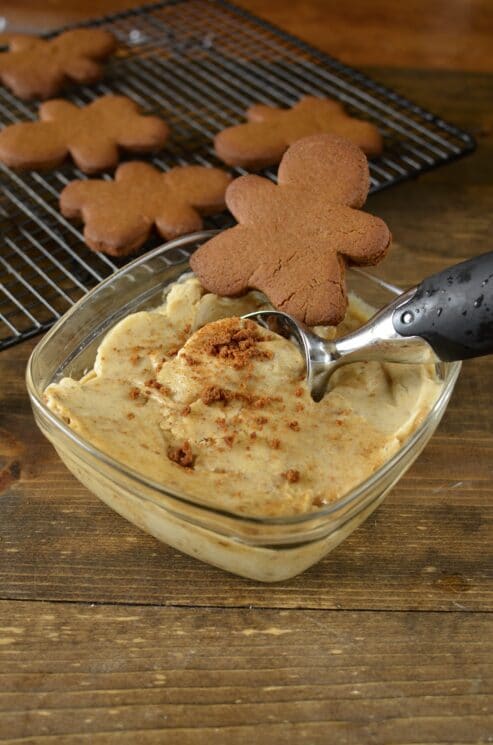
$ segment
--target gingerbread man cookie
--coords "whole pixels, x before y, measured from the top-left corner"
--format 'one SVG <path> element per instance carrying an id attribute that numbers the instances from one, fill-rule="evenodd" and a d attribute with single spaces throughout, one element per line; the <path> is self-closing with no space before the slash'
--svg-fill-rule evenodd
<path id="1" fill-rule="evenodd" d="M 79 83 L 93 83 L 102 77 L 103 69 L 99 62 L 105 59 L 114 51 L 116 44 L 114 36 L 107 31 L 100 29 L 77 29 L 64 32 L 52 39 L 47 40 L 27 35 L 12 35 L 7 40 L 9 44 L 9 51 L 0 53 L 0 81 L 18 97 L 26 100 L 37 98 L 46 99 L 56 95 L 69 80 Z"/>
<path id="2" fill-rule="evenodd" d="M 141 115 L 139 107 L 135 102 L 124 96 L 106 95 L 81 108 L 65 100 L 55 99 L 41 104 L 39 108 L 39 121 L 19 123 L 8 126 L 0 132 L 0 161 L 13 168 L 24 169 L 44 169 L 59 166 L 69 154 L 80 169 L 89 174 L 116 167 L 119 160 L 119 147 L 130 152 L 146 153 L 160 149 L 166 142 L 169 132 L 167 124 L 158 117 Z"/>
<path id="3" fill-rule="evenodd" d="M 343 319 L 347 305 L 345 278 L 346 262 L 361 265 L 375 264 L 384 257 L 390 245 L 391 235 L 383 220 L 360 211 L 366 199 L 369 186 L 369 172 L 366 158 L 360 149 L 348 141 L 332 135 L 315 135 L 301 140 L 291 146 L 282 159 L 278 173 L 278 185 L 256 175 L 243 176 L 233 181 L 226 193 L 226 204 L 238 221 L 238 225 L 221 233 L 203 245 L 192 255 L 190 264 L 203 286 L 211 292 L 225 296 L 241 295 L 250 289 L 257 289 L 265 293 L 274 307 L 290 314 L 309 325 L 336 325 Z"/>
<path id="4" fill-rule="evenodd" d="M 370 157 L 382 153 L 382 138 L 377 128 L 371 123 L 350 117 L 345 112 L 341 104 L 332 100 L 306 96 L 289 110 L 259 104 L 250 107 L 246 113 L 248 123 L 227 128 L 215 136 L 215 149 L 219 158 L 229 165 L 255 170 L 279 163 L 287 148 L 301 138 L 320 133 L 332 133 L 348 139 L 358 146 Z"/>
<path id="5" fill-rule="evenodd" d="M 63 215 L 70 218 L 82 218 L 85 224 L 84 233 L 85 242 L 91 249 L 115 256 L 125 256 L 134 252 L 146 242 L 154 225 L 162 238 L 169 239 L 203 228 L 201 216 L 224 210 L 226 189 L 232 177 L 220 169 L 197 166 L 184 166 L 176 167 L 167 172 L 161 172 L 149 164 L 141 162 L 130 162 L 122 165 L 116 171 L 114 181 L 92 180 L 81 180 L 72 182 L 65 187 L 60 196 L 60 208 Z"/>

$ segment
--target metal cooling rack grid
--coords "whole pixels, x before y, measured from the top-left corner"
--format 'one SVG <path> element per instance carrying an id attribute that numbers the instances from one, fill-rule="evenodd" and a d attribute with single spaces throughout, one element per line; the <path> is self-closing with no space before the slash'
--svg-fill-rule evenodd
<path id="1" fill-rule="evenodd" d="M 104 82 L 96 86 L 75 88 L 65 96 L 80 105 L 106 93 L 115 92 L 130 96 L 149 113 L 161 113 L 172 127 L 172 139 L 165 151 L 150 160 L 164 171 L 177 164 L 219 165 L 212 148 L 212 138 L 218 130 L 244 120 L 244 111 L 253 101 L 288 106 L 307 93 L 341 99 L 349 113 L 374 121 L 385 138 L 385 153 L 370 164 L 373 193 L 465 154 L 475 147 L 472 137 L 363 75 L 223 0 L 170 0 L 83 24 L 104 27 L 114 32 L 122 48 L 108 67 Z M 0 249 L 0 349 L 47 328 L 90 288 L 116 270 L 122 262 L 90 251 L 84 246 L 80 227 L 64 219 L 58 211 L 58 195 L 71 179 L 86 177 L 69 163 L 56 171 L 16 174 L 1 166 L 0 223 L 2 230 Z M 4 124 L 36 118 L 37 105 L 18 101 L 6 89 L 0 88 L 0 121 Z M 206 220 L 207 227 L 223 227 L 233 222 L 228 215 Z M 166 260 L 173 264 L 185 258 L 181 251 Z M 267 169 L 265 175 L 274 179 L 275 172 Z M 145 248 L 159 243 L 157 238 Z"/>

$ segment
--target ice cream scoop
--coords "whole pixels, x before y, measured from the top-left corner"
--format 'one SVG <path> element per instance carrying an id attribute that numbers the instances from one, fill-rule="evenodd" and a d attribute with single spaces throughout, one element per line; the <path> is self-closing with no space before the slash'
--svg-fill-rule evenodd
<path id="1" fill-rule="evenodd" d="M 329 341 L 320 337 L 290 315 L 274 310 L 256 311 L 243 317 L 251 319 L 296 343 L 305 359 L 307 382 L 313 399 L 318 402 L 322 399 L 333 373 L 342 365 L 357 361 L 374 360 L 402 363 L 424 363 L 462 360 L 493 353 L 493 251 L 452 266 L 423 280 L 419 285 L 408 290 L 374 315 L 369 321 L 354 332 L 340 338 Z"/>

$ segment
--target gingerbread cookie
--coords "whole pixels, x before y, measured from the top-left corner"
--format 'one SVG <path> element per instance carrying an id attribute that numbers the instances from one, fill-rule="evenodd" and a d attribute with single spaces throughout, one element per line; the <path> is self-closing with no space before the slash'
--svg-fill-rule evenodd
<path id="1" fill-rule="evenodd" d="M 377 128 L 371 123 L 350 117 L 345 112 L 341 104 L 332 100 L 306 96 L 289 110 L 263 105 L 253 105 L 246 113 L 248 123 L 227 128 L 215 136 L 215 149 L 218 156 L 229 165 L 255 170 L 279 163 L 287 148 L 301 138 L 320 133 L 332 133 L 348 139 L 358 146 L 369 156 L 379 155 L 383 149 L 382 138 Z"/>
<path id="2" fill-rule="evenodd" d="M 93 83 L 102 77 L 103 69 L 99 62 L 105 59 L 114 51 L 116 44 L 114 36 L 110 33 L 101 29 L 77 29 L 64 32 L 52 39 L 47 40 L 27 35 L 12 35 L 7 40 L 9 44 L 9 51 L 0 53 L 0 81 L 18 97 L 27 100 L 35 98 L 47 99 L 57 94 L 68 80 L 80 83 Z"/>
<path id="3" fill-rule="evenodd" d="M 78 167 L 86 173 L 94 173 L 115 167 L 119 160 L 119 147 L 130 152 L 144 153 L 160 149 L 167 140 L 169 129 L 166 123 L 158 117 L 141 115 L 139 107 L 135 102 L 124 96 L 106 95 L 81 108 L 65 100 L 55 99 L 41 104 L 39 108 L 39 121 L 14 124 L 6 127 L 0 134 L 0 161 L 13 168 L 24 169 L 43 169 L 57 167 L 70 154 Z"/>
<path id="4" fill-rule="evenodd" d="M 86 243 L 91 249 L 115 256 L 125 256 L 134 252 L 146 242 L 154 225 L 162 238 L 169 239 L 203 228 L 201 216 L 224 210 L 226 189 L 232 177 L 220 169 L 197 166 L 184 166 L 176 167 L 165 173 L 144 162 L 130 162 L 122 165 L 116 171 L 114 181 L 92 180 L 81 180 L 72 182 L 65 187 L 60 196 L 60 208 L 63 215 L 70 218 L 81 217 L 85 224 L 84 235 Z"/>
<path id="5" fill-rule="evenodd" d="M 250 289 L 257 289 L 265 293 L 274 307 L 290 314 L 309 325 L 336 325 L 343 319 L 347 305 L 345 278 L 345 262 L 362 265 L 375 264 L 385 256 L 390 244 L 390 232 L 383 221 L 360 210 L 366 199 L 369 186 L 369 172 L 366 158 L 360 149 L 348 141 L 332 135 L 316 135 L 300 140 L 290 147 L 282 159 L 278 173 L 278 185 L 257 175 L 244 176 L 233 181 L 226 193 L 226 204 L 238 221 L 238 225 L 221 233 L 203 245 L 192 255 L 190 264 L 203 286 L 211 292 L 225 296 L 241 295 Z"/>

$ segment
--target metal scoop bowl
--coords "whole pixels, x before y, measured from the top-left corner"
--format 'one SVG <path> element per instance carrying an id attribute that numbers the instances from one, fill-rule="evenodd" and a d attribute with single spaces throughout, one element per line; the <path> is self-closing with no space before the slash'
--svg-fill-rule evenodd
<path id="1" fill-rule="evenodd" d="M 319 402 L 325 394 L 332 374 L 342 365 L 358 361 L 378 360 L 397 363 L 420 364 L 459 360 L 486 355 L 493 352 L 493 251 L 449 268 L 424 280 L 420 285 L 405 292 L 377 313 L 365 324 L 351 334 L 329 341 L 319 336 L 288 314 L 274 310 L 257 311 L 243 316 L 296 343 L 305 361 L 307 384 L 314 402 Z"/>

